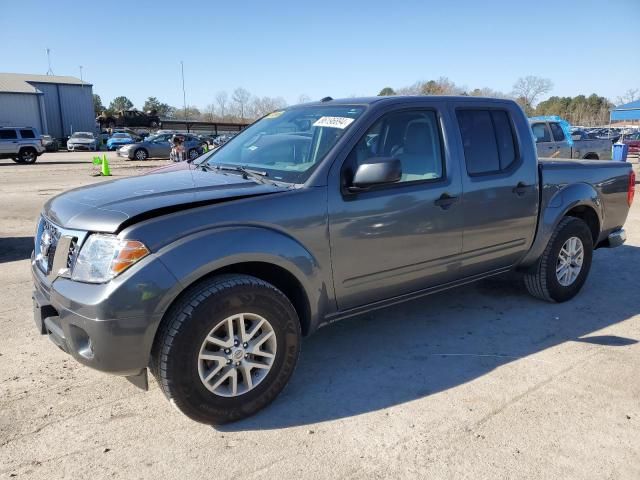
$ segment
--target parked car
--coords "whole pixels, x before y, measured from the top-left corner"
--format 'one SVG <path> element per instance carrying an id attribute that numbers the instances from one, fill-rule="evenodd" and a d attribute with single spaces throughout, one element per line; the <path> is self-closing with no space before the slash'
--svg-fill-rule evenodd
<path id="1" fill-rule="evenodd" d="M 45 152 L 45 148 L 39 132 L 37 129 L 30 127 L 0 127 L 0 159 L 11 158 L 15 163 L 31 164 L 36 162 L 38 156 Z"/>
<path id="2" fill-rule="evenodd" d="M 116 150 L 121 147 L 125 145 L 133 144 L 134 140 L 130 134 L 126 133 L 114 133 L 107 141 L 107 149 L 110 151 Z"/>
<path id="3" fill-rule="evenodd" d="M 623 143 L 628 144 L 628 154 L 635 156 L 640 155 L 640 132 L 635 132 L 624 136 Z"/>
<path id="4" fill-rule="evenodd" d="M 100 125 L 101 128 L 126 127 L 138 127 L 161 128 L 161 122 L 159 117 L 156 112 L 149 112 L 147 113 L 135 110 L 122 110 L 110 115 L 104 112 L 96 118 L 96 122 Z"/>
<path id="5" fill-rule="evenodd" d="M 56 152 L 60 149 L 58 140 L 49 135 L 41 135 L 42 144 L 44 145 L 46 151 L 49 152 Z"/>
<path id="6" fill-rule="evenodd" d="M 592 160 L 605 159 L 611 159 L 612 140 L 591 138 L 583 131 L 578 131 L 572 134 L 573 145 L 567 141 L 567 137 L 559 121 L 545 121 L 532 118 L 530 121 L 531 128 L 536 142 L 537 152 L 540 157 L 555 158 L 584 159 Z"/>
<path id="7" fill-rule="evenodd" d="M 147 137 L 141 142 L 134 143 L 123 147 L 118 150 L 118 156 L 134 160 L 145 160 L 148 158 L 169 158 L 171 150 L 171 140 L 174 134 L 163 134 Z M 185 141 L 184 146 L 189 159 L 196 159 L 200 154 L 203 141 L 195 135 L 184 134 Z"/>
<path id="8" fill-rule="evenodd" d="M 61 194 L 46 203 L 38 224 L 33 261 L 35 320 L 38 331 L 86 366 L 125 377 L 146 389 L 148 367 L 173 405 L 195 421 L 216 424 L 242 419 L 265 407 L 280 393 L 294 371 L 303 337 L 335 321 L 505 272 L 521 271 L 530 294 L 545 301 L 564 302 L 576 297 L 588 277 L 594 248 L 620 246 L 625 240 L 624 224 L 634 195 L 635 176 L 627 162 L 538 161 L 527 117 L 514 101 L 471 97 L 388 97 L 330 100 L 286 108 L 260 119 L 222 147 L 196 161 L 171 164 L 146 175 L 90 185 Z"/>
<path id="9" fill-rule="evenodd" d="M 68 138 L 67 143 L 67 151 L 78 151 L 82 150 L 87 151 L 98 151 L 98 141 L 96 137 L 93 133 L 89 132 L 75 132 Z"/>

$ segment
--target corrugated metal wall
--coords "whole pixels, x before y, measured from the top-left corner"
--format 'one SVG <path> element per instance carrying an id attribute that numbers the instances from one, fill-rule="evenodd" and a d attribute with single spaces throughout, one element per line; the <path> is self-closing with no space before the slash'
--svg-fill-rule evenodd
<path id="1" fill-rule="evenodd" d="M 95 131 L 95 117 L 93 107 L 92 86 L 38 83 L 29 82 L 44 93 L 44 100 L 49 134 L 58 138 L 63 138 L 76 131 Z"/>
<path id="2" fill-rule="evenodd" d="M 38 95 L 33 94 L 11 93 L 0 93 L 0 126 L 29 126 L 37 128 L 44 133 L 44 128 L 40 120 L 40 113 Z"/>

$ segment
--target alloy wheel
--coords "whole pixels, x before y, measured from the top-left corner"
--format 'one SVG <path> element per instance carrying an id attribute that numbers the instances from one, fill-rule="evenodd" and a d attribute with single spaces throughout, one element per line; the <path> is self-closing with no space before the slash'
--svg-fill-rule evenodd
<path id="1" fill-rule="evenodd" d="M 584 247 L 582 241 L 577 237 L 570 237 L 563 245 L 559 253 L 556 265 L 556 277 L 560 285 L 567 287 L 574 283 L 581 271 L 584 258 Z"/>
<path id="2" fill-rule="evenodd" d="M 277 345 L 275 331 L 269 322 L 261 316 L 253 313 L 241 313 L 226 318 L 220 322 L 211 330 L 202 343 L 198 357 L 198 372 L 203 385 L 214 394 L 225 397 L 234 397 L 242 395 L 255 388 L 267 376 L 275 360 Z"/>

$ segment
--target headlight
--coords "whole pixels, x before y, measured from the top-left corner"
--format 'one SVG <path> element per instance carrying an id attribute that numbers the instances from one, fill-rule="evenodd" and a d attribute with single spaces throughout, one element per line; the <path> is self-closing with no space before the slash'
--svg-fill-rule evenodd
<path id="1" fill-rule="evenodd" d="M 146 246 L 139 241 L 120 239 L 113 235 L 93 234 L 88 237 L 81 249 L 75 263 L 72 274 L 72 280 L 93 283 L 103 283 L 110 280 L 150 253 Z"/>

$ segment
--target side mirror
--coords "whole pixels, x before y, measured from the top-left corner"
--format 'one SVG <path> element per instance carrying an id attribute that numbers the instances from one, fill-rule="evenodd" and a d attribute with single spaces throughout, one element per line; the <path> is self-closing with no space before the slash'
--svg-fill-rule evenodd
<path id="1" fill-rule="evenodd" d="M 402 171 L 400 160 L 390 157 L 374 157 L 359 166 L 353 178 L 352 185 L 348 190 L 355 192 L 367 189 L 374 186 L 397 182 L 401 179 Z"/>

